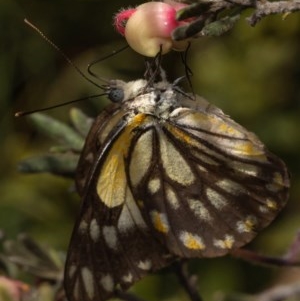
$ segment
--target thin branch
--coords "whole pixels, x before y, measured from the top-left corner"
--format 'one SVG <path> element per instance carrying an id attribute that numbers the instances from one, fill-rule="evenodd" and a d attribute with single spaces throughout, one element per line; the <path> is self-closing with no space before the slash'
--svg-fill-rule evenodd
<path id="1" fill-rule="evenodd" d="M 263 255 L 253 251 L 244 249 L 236 249 L 231 252 L 232 256 L 240 258 L 244 260 L 253 262 L 253 263 L 265 265 L 278 266 L 288 266 L 293 267 L 300 266 L 300 262 L 298 261 L 291 260 L 287 258 L 283 257 L 275 257 Z"/>
<path id="2" fill-rule="evenodd" d="M 245 249 L 240 249 L 232 250 L 231 253 L 232 256 L 236 257 L 259 264 L 277 266 L 296 267 L 300 267 L 299 255 L 300 257 L 300 231 L 299 230 L 294 239 L 283 256 L 277 257 L 268 256 L 257 253 L 257 252 Z"/>
<path id="3" fill-rule="evenodd" d="M 177 12 L 177 20 L 186 21 L 184 25 L 177 27 L 172 33 L 172 38 L 177 41 L 186 39 L 192 37 L 211 36 L 222 35 L 232 28 L 235 22 L 239 18 L 234 18 L 239 15 L 244 11 L 249 8 L 253 9 L 251 16 L 246 19 L 252 27 L 254 26 L 264 17 L 275 14 L 280 14 L 284 17 L 288 14 L 300 11 L 300 0 L 275 1 L 257 0 L 185 0 L 184 3 L 191 4 Z"/>
<path id="4" fill-rule="evenodd" d="M 181 262 L 176 262 L 174 265 L 175 272 L 181 284 L 189 296 L 191 301 L 203 301 L 197 289 L 197 277 L 194 275 L 190 275 L 188 274 L 186 262 L 180 261 Z"/>
<path id="5" fill-rule="evenodd" d="M 242 294 L 230 294 L 221 296 L 221 298 L 220 299 L 220 295 L 217 300 L 226 301 L 281 301 L 286 300 L 291 298 L 295 298 L 293 300 L 300 297 L 300 283 L 299 281 L 288 284 L 282 285 L 278 285 L 257 294 L 252 295 Z"/>
<path id="6" fill-rule="evenodd" d="M 277 286 L 258 294 L 254 297 L 256 301 L 279 301 L 284 300 L 291 297 L 300 297 L 300 283 L 299 281 L 290 284 Z"/>
<path id="7" fill-rule="evenodd" d="M 298 11 L 300 11 L 300 1 L 284 1 L 270 2 L 256 1 L 255 11 L 247 20 L 251 26 L 255 26 L 263 17 L 274 14 L 281 14 L 290 13 Z"/>
<path id="8" fill-rule="evenodd" d="M 287 260 L 292 261 L 296 261 L 300 256 L 300 231 L 298 231 L 293 241 L 283 257 Z"/>

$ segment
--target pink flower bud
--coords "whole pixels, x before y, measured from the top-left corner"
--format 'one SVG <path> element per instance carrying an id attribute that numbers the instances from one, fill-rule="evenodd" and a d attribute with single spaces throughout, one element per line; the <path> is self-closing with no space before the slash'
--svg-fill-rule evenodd
<path id="1" fill-rule="evenodd" d="M 168 52 L 172 49 L 181 51 L 186 49 L 188 41 L 176 42 L 172 40 L 171 35 L 172 31 L 184 23 L 176 21 L 176 11 L 184 7 L 186 5 L 176 3 L 173 1 L 167 1 L 170 3 L 156 2 L 147 2 L 135 8 L 122 11 L 115 16 L 114 24 L 118 32 L 124 35 L 130 47 L 140 54 L 150 57 L 154 57 L 162 48 L 162 55 Z"/>

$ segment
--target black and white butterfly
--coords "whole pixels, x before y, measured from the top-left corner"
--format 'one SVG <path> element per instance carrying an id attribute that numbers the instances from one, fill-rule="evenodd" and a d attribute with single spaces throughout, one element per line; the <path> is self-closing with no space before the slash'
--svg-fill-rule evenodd
<path id="1" fill-rule="evenodd" d="M 90 130 L 78 165 L 76 183 L 82 202 L 79 216 L 76 222 L 68 252 L 65 273 L 65 288 L 69 301 L 103 301 L 114 296 L 116 289 L 126 289 L 150 272 L 158 270 L 181 258 L 210 257 L 222 256 L 248 243 L 273 220 L 284 206 L 288 198 L 289 176 L 284 162 L 270 152 L 256 136 L 232 120 L 219 109 L 199 96 L 191 97 L 162 76 L 162 81 L 152 83 L 144 79 L 128 82 L 114 80 L 108 85 L 107 92 L 113 103 L 100 113 Z"/>

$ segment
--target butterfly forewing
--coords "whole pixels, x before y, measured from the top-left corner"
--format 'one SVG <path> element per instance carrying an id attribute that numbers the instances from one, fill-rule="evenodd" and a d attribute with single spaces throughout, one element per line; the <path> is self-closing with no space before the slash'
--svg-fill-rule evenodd
<path id="1" fill-rule="evenodd" d="M 136 201 L 133 197 L 125 172 L 125 161 L 131 140 L 134 138 L 134 130 L 137 123 L 142 122 L 144 118 L 140 115 L 132 119 L 132 123 L 124 121 L 127 113 L 112 106 L 108 111 L 102 112 L 96 120 L 89 134 L 78 166 L 77 181 L 77 187 L 83 199 L 80 214 L 74 229 L 69 249 L 65 273 L 66 292 L 70 301 L 91 300 L 105 300 L 113 296 L 116 288 L 126 289 L 150 271 L 157 270 L 167 265 L 174 260 L 174 256 L 169 253 L 165 246 L 153 237 L 151 230 L 144 220 Z M 105 119 L 109 114 L 109 120 Z"/>
<path id="2" fill-rule="evenodd" d="M 194 101 L 165 81 L 150 86 L 145 82 L 128 84 L 125 98 L 121 105 L 113 105 L 99 115 L 91 129 L 78 165 L 77 186 L 82 199 L 80 215 L 76 223 L 69 248 L 65 273 L 65 286 L 69 301 L 103 301 L 113 296 L 117 288 L 125 289 L 149 272 L 157 270 L 180 258 L 221 256 L 248 243 L 258 232 L 272 221 L 285 204 L 288 196 L 289 178 L 284 163 L 266 149 L 256 136 L 234 122 L 220 110 L 198 96 Z"/>

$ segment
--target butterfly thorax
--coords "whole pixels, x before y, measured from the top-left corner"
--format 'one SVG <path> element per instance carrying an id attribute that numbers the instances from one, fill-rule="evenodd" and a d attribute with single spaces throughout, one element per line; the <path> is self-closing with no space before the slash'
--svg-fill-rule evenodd
<path id="1" fill-rule="evenodd" d="M 124 94 L 124 98 L 122 102 L 122 106 L 126 111 L 131 113 L 130 116 L 135 115 L 140 113 L 149 115 L 153 115 L 161 119 L 167 119 L 171 111 L 172 111 L 176 108 L 181 106 L 183 95 L 179 93 L 174 85 L 165 80 L 155 83 L 150 86 L 148 81 L 144 80 L 137 80 L 125 83 L 127 82 L 119 81 L 115 82 L 118 88 L 123 89 Z"/>

